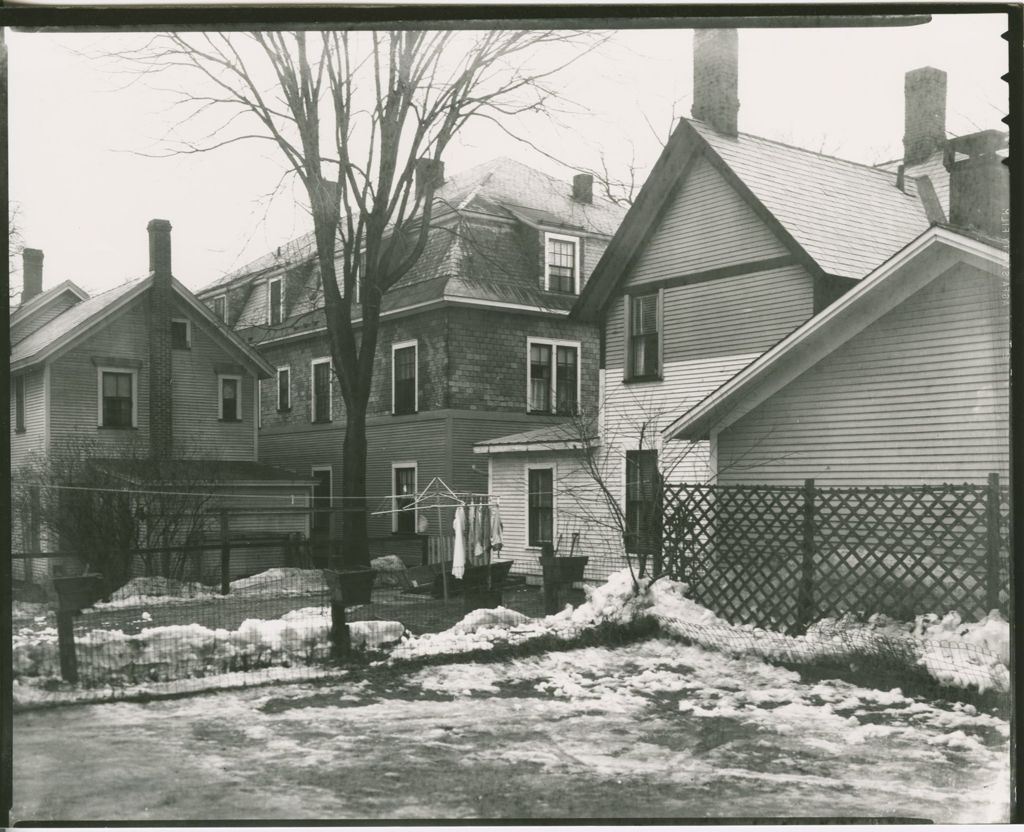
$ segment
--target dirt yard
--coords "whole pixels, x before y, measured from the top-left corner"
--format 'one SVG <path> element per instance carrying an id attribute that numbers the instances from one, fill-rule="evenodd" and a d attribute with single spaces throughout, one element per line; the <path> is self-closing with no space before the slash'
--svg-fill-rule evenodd
<path id="1" fill-rule="evenodd" d="M 719 818 L 906 818 L 951 823 L 1007 820 L 1009 727 L 1005 719 L 963 705 L 921 700 L 835 681 L 804 683 L 795 673 L 754 660 L 741 660 L 657 639 L 629 647 L 580 649 L 507 662 L 437 666 L 402 672 L 387 668 L 332 683 L 279 685 L 140 704 L 119 703 L 33 711 L 15 715 L 13 821 L 286 819 Z"/>

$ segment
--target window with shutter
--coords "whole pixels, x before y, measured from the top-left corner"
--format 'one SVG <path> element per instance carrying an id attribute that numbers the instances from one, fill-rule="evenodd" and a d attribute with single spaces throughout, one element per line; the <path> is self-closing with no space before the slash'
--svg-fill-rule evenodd
<path id="1" fill-rule="evenodd" d="M 629 364 L 630 376 L 635 379 L 650 378 L 657 378 L 660 374 L 658 294 L 652 293 L 647 295 L 631 297 L 630 302 L 630 327 Z"/>

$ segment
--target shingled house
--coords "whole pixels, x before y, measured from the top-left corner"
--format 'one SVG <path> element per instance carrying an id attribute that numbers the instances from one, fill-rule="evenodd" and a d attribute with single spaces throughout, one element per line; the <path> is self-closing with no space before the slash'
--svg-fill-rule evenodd
<path id="1" fill-rule="evenodd" d="M 905 161 L 881 167 L 862 165 L 738 131 L 736 32 L 707 30 L 695 33 L 693 117 L 680 122 L 574 308 L 571 320 L 598 323 L 603 333 L 601 406 L 596 426 L 562 425 L 481 442 L 475 451 L 489 461 L 493 492 L 501 497 L 506 525 L 506 551 L 536 569 L 536 524 L 552 526 L 562 544 L 592 555 L 590 577 L 618 567 L 625 550 L 642 554 L 656 545 L 650 506 L 658 474 L 674 482 L 704 482 L 715 477 L 743 481 L 750 447 L 731 448 L 728 463 L 720 457 L 707 417 L 693 430 L 679 419 L 799 327 L 826 315 L 836 300 L 887 265 L 916 240 L 922 246 L 931 227 L 948 223 L 950 204 L 986 180 L 961 174 L 978 168 L 974 159 L 949 161 L 957 152 L 945 137 L 945 74 L 929 67 L 906 75 Z M 918 265 L 940 252 L 954 262 L 949 234 L 936 236 Z M 537 471 L 543 471 L 546 493 L 536 493 Z M 995 269 L 999 251 L 989 253 L 987 270 Z"/>
<path id="2" fill-rule="evenodd" d="M 393 495 L 412 494 L 437 475 L 457 491 L 487 493 L 487 470 L 472 453 L 477 441 L 560 420 L 598 399 L 599 336 L 595 323 L 569 320 L 569 313 L 625 212 L 593 193 L 593 180 L 585 174 L 564 183 L 504 157 L 452 176 L 438 189 L 430 237 L 421 259 L 384 298 L 367 429 L 367 489 L 371 512 Z M 299 238 L 198 292 L 211 311 L 254 347 L 275 372 L 261 387 L 260 460 L 315 478 L 317 499 L 326 506 L 335 494 L 343 459 L 344 405 L 332 371 L 312 235 Z M 410 533 L 427 522 L 435 535 L 437 519 L 406 514 L 371 516 L 370 536 Z M 330 514 L 318 514 L 317 535 L 329 534 Z M 361 312 L 357 297 L 352 312 L 358 327 Z"/>

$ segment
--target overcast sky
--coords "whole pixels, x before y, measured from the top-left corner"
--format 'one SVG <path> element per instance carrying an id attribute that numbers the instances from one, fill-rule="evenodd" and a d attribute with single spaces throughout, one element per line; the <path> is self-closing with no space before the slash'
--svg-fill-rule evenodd
<path id="1" fill-rule="evenodd" d="M 125 34 L 22 34 L 5 31 L 9 52 L 9 185 L 24 244 L 45 251 L 44 287 L 70 278 L 91 293 L 145 274 L 148 266 L 146 223 L 156 216 L 172 222 L 175 276 L 196 290 L 308 229 L 300 194 L 291 188 L 269 199 L 280 179 L 283 164 L 269 143 L 236 145 L 208 154 L 155 159 L 137 154 L 157 152 L 174 116 L 163 97 L 139 85 L 129 87 L 75 50 L 117 48 Z M 1004 15 L 945 15 L 920 26 L 885 29 L 740 29 L 740 130 L 866 163 L 886 161 L 902 155 L 904 72 L 926 64 L 949 72 L 947 131 L 950 136 L 1003 126 L 1008 94 L 1000 76 L 1007 71 Z M 691 29 L 618 31 L 607 46 L 576 64 L 559 83 L 571 105 L 557 125 L 537 122 L 521 126 L 553 160 L 483 124 L 466 132 L 445 154 L 446 169 L 455 172 L 497 156 L 509 156 L 570 181 L 574 166 L 596 167 L 601 153 L 623 171 L 634 153 L 642 168 L 652 165 L 674 116 L 689 116 L 692 80 Z"/>

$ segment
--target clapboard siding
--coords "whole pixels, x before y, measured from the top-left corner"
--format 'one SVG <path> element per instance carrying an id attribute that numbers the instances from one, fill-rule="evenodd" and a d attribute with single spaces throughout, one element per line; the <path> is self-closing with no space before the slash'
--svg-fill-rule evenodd
<path id="1" fill-rule="evenodd" d="M 17 343 L 30 335 L 81 300 L 69 290 L 61 293 L 39 309 L 13 324 L 10 329 L 10 341 L 12 345 Z"/>
<path id="2" fill-rule="evenodd" d="M 234 324 L 235 328 L 264 325 L 268 324 L 268 280 L 258 280 L 253 283 L 251 292 L 238 318 Z"/>
<path id="3" fill-rule="evenodd" d="M 990 471 L 1008 473 L 1008 313 L 1000 299 L 997 279 L 962 266 L 936 280 L 875 322 L 721 433 L 718 439 L 719 481 L 795 483 L 812 476 L 823 484 L 982 482 Z"/>
<path id="4" fill-rule="evenodd" d="M 286 432 L 267 435 L 261 434 L 259 445 L 259 461 L 309 476 L 312 466 L 335 466 L 335 486 L 340 484 L 341 463 L 343 454 L 344 429 L 329 425 L 310 425 L 303 429 L 297 429 Z"/>
<path id="5" fill-rule="evenodd" d="M 10 399 L 11 461 L 12 471 L 22 465 L 28 463 L 34 455 L 45 450 L 45 411 L 44 372 L 40 369 L 34 369 L 21 374 L 24 378 L 25 400 L 24 410 L 25 414 L 25 432 L 15 432 L 15 413 L 16 403 L 14 391 L 14 377 L 11 378 Z"/>
<path id="6" fill-rule="evenodd" d="M 650 241 L 637 260 L 627 280 L 629 286 L 730 265 L 754 261 L 787 254 L 787 250 L 774 234 L 740 196 L 705 159 L 701 158 L 696 163 L 677 193 Z"/>
<path id="7" fill-rule="evenodd" d="M 239 364 L 237 355 L 224 349 L 220 342 L 223 336 L 212 327 L 201 321 L 182 304 L 177 303 L 173 315 L 191 320 L 191 348 L 172 350 L 172 418 L 175 452 L 186 456 L 236 460 L 254 460 L 256 431 L 254 401 L 257 379 L 249 369 L 241 373 L 241 422 L 224 422 L 220 420 L 220 395 L 216 365 Z M 148 361 L 148 353 L 142 353 Z"/>

